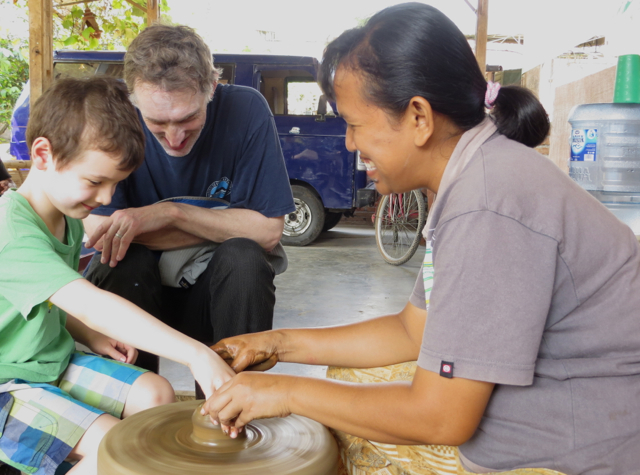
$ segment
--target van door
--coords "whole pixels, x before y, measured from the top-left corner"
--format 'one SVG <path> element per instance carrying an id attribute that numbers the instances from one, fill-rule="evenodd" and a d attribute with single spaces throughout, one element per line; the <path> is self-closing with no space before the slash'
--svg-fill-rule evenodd
<path id="1" fill-rule="evenodd" d="M 318 107 L 322 93 L 315 79 L 315 70 L 311 65 L 307 68 L 296 65 L 294 70 L 282 65 L 256 65 L 254 79 L 254 84 L 267 100 L 274 116 L 290 180 L 306 184 L 314 189 L 327 209 L 350 210 L 354 204 L 354 190 L 355 156 L 345 148 L 346 125 L 343 119 L 336 116 L 327 104 L 328 114 L 318 115 Z"/>

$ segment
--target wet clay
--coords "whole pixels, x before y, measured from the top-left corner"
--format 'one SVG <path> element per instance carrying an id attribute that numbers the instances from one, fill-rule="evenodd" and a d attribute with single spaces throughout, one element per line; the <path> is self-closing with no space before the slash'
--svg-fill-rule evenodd
<path id="1" fill-rule="evenodd" d="M 131 416 L 118 424 L 107 433 L 98 450 L 98 475 L 177 475 L 224 474 L 333 475 L 337 474 L 338 452 L 335 441 L 327 429 L 319 423 L 303 417 L 293 415 L 282 419 L 278 418 L 253 421 L 236 439 L 229 438 L 206 417 L 199 415 L 199 406 L 203 401 L 186 401 L 153 408 Z"/>

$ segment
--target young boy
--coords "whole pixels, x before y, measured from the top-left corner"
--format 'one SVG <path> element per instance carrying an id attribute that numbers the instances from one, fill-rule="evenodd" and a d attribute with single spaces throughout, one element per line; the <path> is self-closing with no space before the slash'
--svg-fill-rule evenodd
<path id="1" fill-rule="evenodd" d="M 143 162 L 144 138 L 136 111 L 129 101 L 126 87 L 115 79 L 96 78 L 88 80 L 65 79 L 57 82 L 38 100 L 33 108 L 26 133 L 33 167 L 23 185 L 16 191 L 8 191 L 0 200 L 0 375 L 0 460 L 28 473 L 52 475 L 64 459 L 79 460 L 69 474 L 96 474 L 97 449 L 102 437 L 120 419 L 144 409 L 175 401 L 174 391 L 164 378 L 127 364 L 134 361 L 139 348 L 188 365 L 208 397 L 235 373 L 212 350 L 165 325 L 129 302 L 95 287 L 77 273 L 83 230 L 81 222 L 94 208 L 109 203 L 115 186 Z M 75 351 L 74 339 L 99 354 L 110 356 L 113 360 Z"/>

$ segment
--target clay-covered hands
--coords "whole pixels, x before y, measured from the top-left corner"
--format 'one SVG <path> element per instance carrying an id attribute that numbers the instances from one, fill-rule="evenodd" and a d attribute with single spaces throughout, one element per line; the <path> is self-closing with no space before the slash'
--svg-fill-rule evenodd
<path id="1" fill-rule="evenodd" d="M 204 415 L 209 414 L 216 424 L 221 424 L 222 428 L 230 437 L 235 438 L 245 425 L 255 419 L 278 417 L 285 417 L 291 414 L 290 405 L 290 396 L 299 378 L 290 375 L 270 374 L 255 372 L 245 372 L 236 375 L 233 379 L 224 384 L 215 394 L 204 403 L 201 413 Z"/>
<path id="2" fill-rule="evenodd" d="M 215 352 L 231 366 L 236 373 L 246 370 L 251 371 L 265 371 L 273 367 L 279 361 L 278 352 L 278 345 L 280 340 L 280 336 L 277 331 L 267 331 L 258 333 L 248 334 L 227 338 L 220 341 L 211 347 Z"/>
<path id="3" fill-rule="evenodd" d="M 124 257 L 131 243 L 137 236 L 164 228 L 170 222 L 166 212 L 171 205 L 170 203 L 159 203 L 154 205 L 138 208 L 131 208 L 114 212 L 109 218 L 104 220 L 94 231 L 89 238 L 85 246 L 89 248 L 93 247 L 102 252 L 101 262 L 104 264 L 109 263 L 110 267 L 115 267 Z"/>

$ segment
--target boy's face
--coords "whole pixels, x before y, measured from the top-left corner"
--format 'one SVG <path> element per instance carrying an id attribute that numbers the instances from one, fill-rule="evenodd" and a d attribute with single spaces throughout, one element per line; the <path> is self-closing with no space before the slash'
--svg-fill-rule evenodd
<path id="1" fill-rule="evenodd" d="M 86 150 L 80 153 L 80 156 L 66 165 L 63 169 L 58 170 L 55 164 L 46 170 L 50 173 L 49 178 L 46 182 L 46 193 L 52 205 L 65 215 L 73 218 L 84 219 L 97 207 L 109 204 L 118 182 L 124 180 L 131 172 L 118 170 L 119 158 L 98 150 Z"/>

